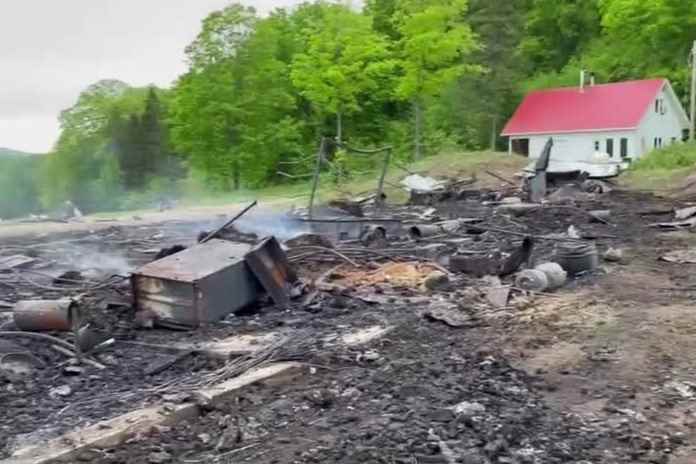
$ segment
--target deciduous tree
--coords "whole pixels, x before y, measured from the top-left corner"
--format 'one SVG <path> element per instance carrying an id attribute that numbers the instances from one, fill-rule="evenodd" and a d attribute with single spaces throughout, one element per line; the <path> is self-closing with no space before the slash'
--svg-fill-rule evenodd
<path id="1" fill-rule="evenodd" d="M 532 74 L 542 71 L 559 71 L 573 58 L 578 56 L 599 36 L 601 29 L 601 20 L 599 8 L 599 0 L 534 0 L 528 10 L 525 27 L 525 36 L 521 42 L 520 50 L 530 61 Z"/>
<path id="2" fill-rule="evenodd" d="M 479 46 L 475 36 L 466 20 L 468 4 L 467 0 L 401 0 L 395 13 L 395 23 L 401 37 L 398 45 L 399 49 L 400 66 L 402 71 L 396 90 L 399 97 L 411 102 L 413 106 L 414 130 L 414 153 L 417 160 L 422 156 L 422 142 L 423 110 L 429 99 L 442 95 L 447 86 L 466 73 L 480 72 L 481 67 L 466 60 Z"/>
<path id="3" fill-rule="evenodd" d="M 336 136 L 339 141 L 343 139 L 343 119 L 346 115 L 357 112 L 361 109 L 361 100 L 377 94 L 383 95 L 389 91 L 389 78 L 394 68 L 386 38 L 373 30 L 371 18 L 340 5 L 326 5 L 322 22 L 313 24 L 307 31 L 308 37 L 308 48 L 295 56 L 292 67 L 292 81 L 302 95 L 308 99 L 318 111 L 335 115 L 336 121 Z"/>

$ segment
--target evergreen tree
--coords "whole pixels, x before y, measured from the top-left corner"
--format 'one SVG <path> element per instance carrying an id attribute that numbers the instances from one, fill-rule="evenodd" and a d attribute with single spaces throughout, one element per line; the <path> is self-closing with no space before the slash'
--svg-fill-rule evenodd
<path id="1" fill-rule="evenodd" d="M 447 89 L 445 98 L 439 104 L 445 107 L 441 112 L 446 121 L 446 130 L 456 136 L 456 141 L 463 146 L 472 149 L 497 146 L 502 126 L 514 110 L 521 97 L 520 83 L 526 77 L 525 60 L 516 50 L 523 36 L 524 13 L 531 0 L 472 0 L 466 17 L 481 44 L 480 48 L 473 52 L 470 59 L 484 68 L 482 73 L 465 75 Z"/>

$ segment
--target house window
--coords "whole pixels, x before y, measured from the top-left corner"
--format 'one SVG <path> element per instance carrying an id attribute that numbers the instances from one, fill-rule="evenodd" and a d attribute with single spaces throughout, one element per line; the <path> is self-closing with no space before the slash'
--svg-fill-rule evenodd
<path id="1" fill-rule="evenodd" d="M 654 148 L 661 148 L 662 146 L 662 139 L 661 137 L 657 137 L 655 138 L 654 139 Z"/>
<path id="2" fill-rule="evenodd" d="M 613 157 L 614 153 L 614 140 L 612 139 L 607 139 L 606 142 L 606 153 L 609 154 L 610 157 Z"/>
<path id="3" fill-rule="evenodd" d="M 664 99 L 662 98 L 658 98 L 655 102 L 655 113 L 663 115 L 666 114 L 666 108 L 664 104 Z"/>
<path id="4" fill-rule="evenodd" d="M 626 138 L 621 138 L 620 141 L 620 152 L 621 158 L 627 158 L 628 156 L 628 139 Z"/>
<path id="5" fill-rule="evenodd" d="M 594 145 L 595 152 L 599 152 L 600 148 L 600 142 L 595 140 Z"/>

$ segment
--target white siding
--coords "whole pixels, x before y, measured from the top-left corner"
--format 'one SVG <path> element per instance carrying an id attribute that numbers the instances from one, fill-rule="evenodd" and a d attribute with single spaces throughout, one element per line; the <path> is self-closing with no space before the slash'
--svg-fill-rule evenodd
<path id="1" fill-rule="evenodd" d="M 629 157 L 635 156 L 638 148 L 635 143 L 636 138 L 634 132 L 624 131 L 621 132 L 596 132 L 546 135 L 529 137 L 529 157 L 534 159 L 539 157 L 549 137 L 553 137 L 554 143 L 552 151 L 552 159 L 576 162 L 591 162 L 595 153 L 595 142 L 599 142 L 599 153 L 607 153 L 607 139 L 613 140 L 613 160 L 621 161 L 621 138 L 627 139 Z"/>
<path id="2" fill-rule="evenodd" d="M 654 149 L 656 138 L 661 139 L 661 146 L 665 147 L 673 143 L 673 140 L 680 142 L 682 138 L 682 123 L 678 113 L 679 109 L 679 103 L 675 101 L 671 93 L 665 87 L 658 97 L 663 103 L 663 107 L 664 111 L 655 111 L 655 101 L 652 102 L 643 119 L 636 135 L 636 143 L 639 148 L 638 153 L 638 157 Z"/>

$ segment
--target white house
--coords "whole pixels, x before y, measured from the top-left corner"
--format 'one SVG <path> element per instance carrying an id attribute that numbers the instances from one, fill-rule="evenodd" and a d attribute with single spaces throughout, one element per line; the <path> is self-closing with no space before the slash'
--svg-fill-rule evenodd
<path id="1" fill-rule="evenodd" d="M 684 132 L 689 126 L 689 119 L 667 79 L 654 79 L 607 84 L 585 86 L 583 82 L 579 87 L 552 89 L 532 92 L 525 98 L 503 130 L 502 135 L 509 137 L 509 151 L 537 159 L 549 137 L 553 138 L 552 165 L 587 166 L 589 171 L 603 165 L 618 166 L 639 158 L 651 150 L 682 141 Z"/>

